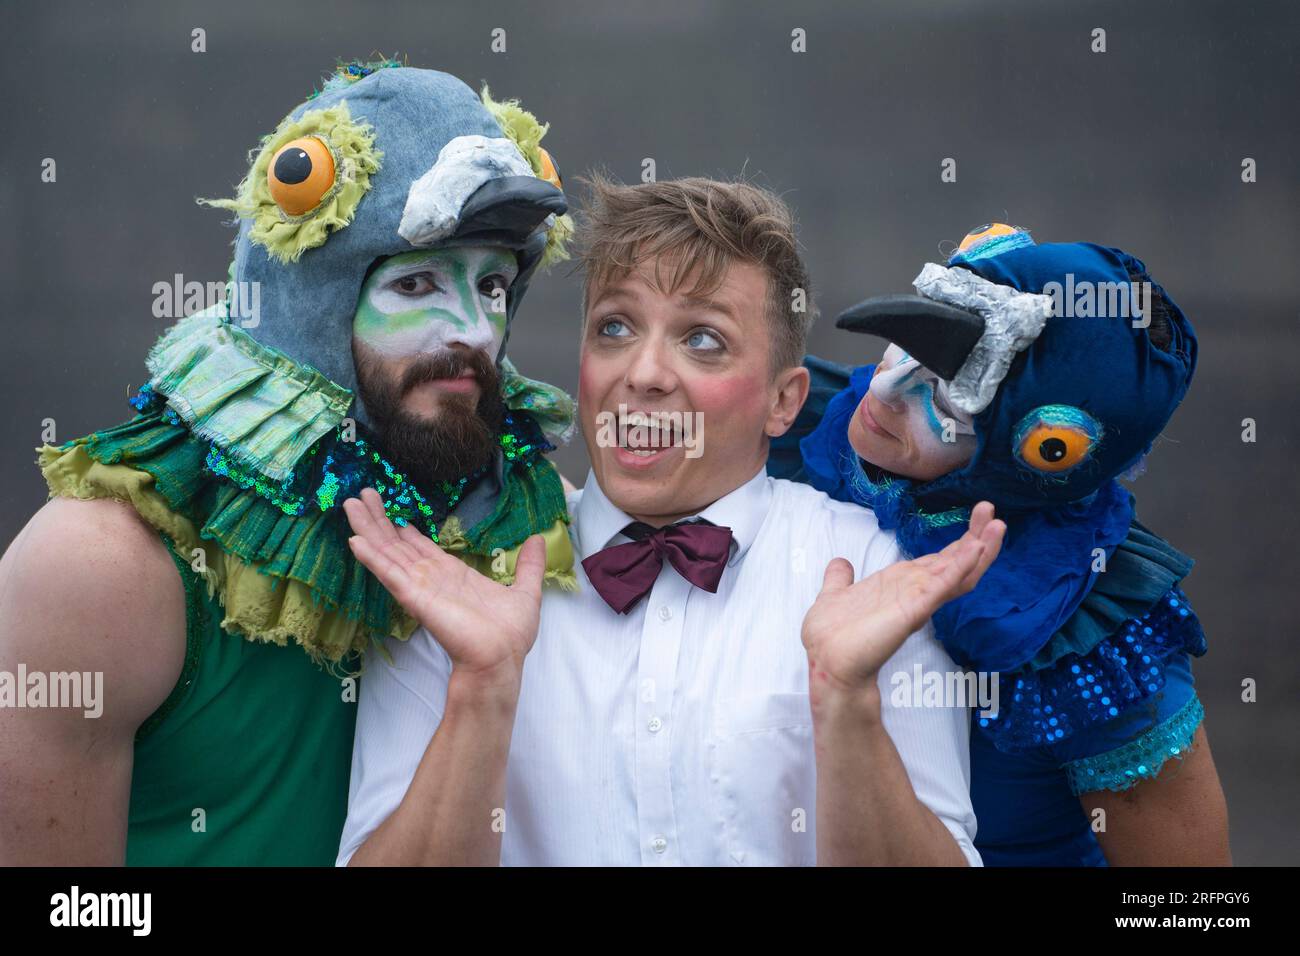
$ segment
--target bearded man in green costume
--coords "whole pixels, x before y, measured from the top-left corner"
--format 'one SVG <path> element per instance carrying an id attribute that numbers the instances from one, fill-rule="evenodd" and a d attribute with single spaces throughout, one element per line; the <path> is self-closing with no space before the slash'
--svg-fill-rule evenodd
<path id="1" fill-rule="evenodd" d="M 264 138 L 234 199 L 210 202 L 236 213 L 239 231 L 225 302 L 181 320 L 164 334 L 148 357 L 149 382 L 131 401 L 138 414 L 123 424 L 38 453 L 53 499 L 30 521 L 0 562 L 0 673 L 102 675 L 102 715 L 94 719 L 8 682 L 24 706 L 0 706 L 0 864 L 328 865 L 335 857 L 345 814 L 360 653 L 384 636 L 409 637 L 416 624 L 350 553 L 343 500 L 374 486 L 394 521 L 412 525 L 483 573 L 509 584 L 523 540 L 540 533 L 547 543 L 547 580 L 564 588 L 574 582 L 562 482 L 542 454 L 570 436 L 573 408 L 568 395 L 519 375 L 504 357 L 510 322 L 535 268 L 560 256 L 570 228 L 556 166 L 539 142 L 546 129 L 514 102 L 497 102 L 445 74 L 383 62 L 346 64 Z"/>

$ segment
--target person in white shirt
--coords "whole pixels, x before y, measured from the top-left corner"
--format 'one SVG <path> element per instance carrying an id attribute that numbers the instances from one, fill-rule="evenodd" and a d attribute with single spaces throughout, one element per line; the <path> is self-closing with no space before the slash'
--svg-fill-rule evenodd
<path id="1" fill-rule="evenodd" d="M 780 199 L 751 185 L 695 179 L 623 187 L 595 178 L 587 223 L 579 414 L 593 468 L 583 489 L 570 494 L 571 536 L 582 563 L 578 591 L 541 590 L 543 551 L 540 536 L 524 545 L 510 588 L 475 573 L 409 527 L 393 528 L 373 490 L 346 503 L 356 555 L 424 626 L 408 642 L 388 641 L 388 660 L 373 653 L 362 678 L 348 810 L 337 863 L 587 865 L 979 864 L 968 785 L 968 711 L 964 705 L 909 707 L 888 692 L 895 675 L 957 671 L 926 623 L 936 607 L 973 587 L 998 552 L 1004 527 L 986 503 L 975 508 L 967 535 L 939 554 L 906 563 L 870 513 L 765 474 L 768 440 L 788 430 L 807 395 L 808 377 L 800 362 L 813 311 L 789 213 Z"/>

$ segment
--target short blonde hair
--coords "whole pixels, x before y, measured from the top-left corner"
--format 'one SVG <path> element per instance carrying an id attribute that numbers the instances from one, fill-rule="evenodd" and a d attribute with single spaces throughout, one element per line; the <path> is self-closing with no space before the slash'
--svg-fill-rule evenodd
<path id="1" fill-rule="evenodd" d="M 771 364 L 773 374 L 802 362 L 808 332 L 816 316 L 808 275 L 798 251 L 793 217 L 787 205 L 773 193 L 745 182 L 729 182 L 696 177 L 631 185 L 617 183 L 597 173 L 583 180 L 590 188 L 590 199 L 580 222 L 578 264 L 584 270 L 583 315 L 593 292 L 624 277 L 646 260 L 655 260 L 655 283 L 662 292 L 675 293 L 691 273 L 697 274 L 692 289 L 681 290 L 692 296 L 707 296 L 720 286 L 732 262 L 757 264 L 767 275 L 767 312 L 772 339 Z M 666 258 L 672 259 L 672 274 L 664 284 L 659 263 Z M 803 310 L 795 310 L 796 293 L 801 289 Z"/>

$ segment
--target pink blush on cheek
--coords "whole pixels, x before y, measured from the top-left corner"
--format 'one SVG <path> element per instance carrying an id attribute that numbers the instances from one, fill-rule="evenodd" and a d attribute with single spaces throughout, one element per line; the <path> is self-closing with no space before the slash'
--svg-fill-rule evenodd
<path id="1" fill-rule="evenodd" d="M 610 390 L 612 380 L 617 378 L 616 371 L 606 368 L 603 363 L 584 354 L 580 357 L 578 391 L 579 404 L 585 407 L 597 407 L 600 401 Z"/>
<path id="2" fill-rule="evenodd" d="M 686 384 L 686 392 L 693 410 L 704 413 L 706 422 L 710 416 L 716 413 L 719 419 L 741 416 L 758 415 L 767 408 L 766 379 L 746 376 L 706 376 Z"/>
<path id="3" fill-rule="evenodd" d="M 757 375 L 719 376 L 701 376 L 684 385 L 684 404 L 696 415 L 705 457 L 712 457 L 716 453 L 727 455 L 727 448 L 748 448 L 764 433 L 769 411 L 768 380 L 765 374 Z"/>

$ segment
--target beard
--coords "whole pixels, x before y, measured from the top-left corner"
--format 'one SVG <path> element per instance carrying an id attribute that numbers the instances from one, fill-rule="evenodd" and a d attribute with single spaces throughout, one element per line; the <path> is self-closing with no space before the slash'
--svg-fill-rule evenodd
<path id="1" fill-rule="evenodd" d="M 500 380 L 497 368 L 484 351 L 455 348 L 417 358 L 397 380 L 385 371 L 382 360 L 368 347 L 354 341 L 353 352 L 358 381 L 358 391 L 368 413 L 380 451 L 427 496 L 444 481 L 453 482 L 490 464 L 496 450 L 505 407 L 500 395 Z M 402 404 L 411 389 L 425 382 L 459 376 L 468 369 L 475 374 L 482 394 L 474 406 L 466 396 L 448 392 L 441 397 L 435 417 L 427 418 L 410 414 Z"/>

